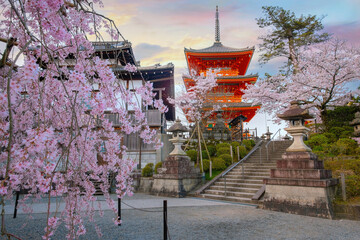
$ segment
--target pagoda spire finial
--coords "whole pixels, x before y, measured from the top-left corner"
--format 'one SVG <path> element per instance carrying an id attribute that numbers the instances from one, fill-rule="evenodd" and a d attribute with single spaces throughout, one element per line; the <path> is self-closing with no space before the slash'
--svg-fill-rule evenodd
<path id="1" fill-rule="evenodd" d="M 215 42 L 219 43 L 220 41 L 220 32 L 219 17 L 218 6 L 216 6 L 216 13 L 215 18 L 216 16 L 215 25 Z"/>

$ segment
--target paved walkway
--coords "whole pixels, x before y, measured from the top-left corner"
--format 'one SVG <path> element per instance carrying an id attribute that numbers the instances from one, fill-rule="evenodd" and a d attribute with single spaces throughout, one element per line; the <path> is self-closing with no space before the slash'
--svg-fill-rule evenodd
<path id="1" fill-rule="evenodd" d="M 168 218 L 169 234 L 171 239 L 273 239 L 360 239 L 360 222 L 345 220 L 330 220 L 275 212 L 258 209 L 254 206 L 218 201 L 190 198 L 167 198 L 151 196 L 142 194 L 135 194 L 132 198 L 127 197 L 123 200 L 122 211 L 123 226 L 115 226 L 112 221 L 115 216 L 112 211 L 106 210 L 103 217 L 96 216 L 95 221 L 102 230 L 103 236 L 98 238 L 93 225 L 86 224 L 88 234 L 80 239 L 164 239 L 163 238 L 163 224 L 162 205 L 164 199 L 168 200 Z M 13 220 L 12 215 L 7 215 L 7 228 L 9 232 L 15 233 L 23 239 L 41 239 L 44 229 L 46 218 L 44 211 L 44 201 L 34 205 L 33 220 L 20 212 L 17 218 Z M 66 229 L 62 225 L 52 239 L 65 239 Z M 133 206 L 143 210 L 134 210 L 123 203 Z M 99 196 L 99 202 L 103 205 L 103 198 Z M 9 205 L 10 214 L 13 210 Z"/>
<path id="2" fill-rule="evenodd" d="M 122 206 L 121 206 L 123 210 L 136 208 L 142 209 L 157 208 L 163 208 L 163 200 L 167 200 L 168 207 L 180 207 L 203 206 L 228 205 L 233 203 L 221 201 L 217 201 L 207 200 L 199 198 L 177 198 L 159 197 L 140 193 L 136 193 L 131 197 L 126 196 L 122 201 Z M 47 213 L 48 199 L 43 199 L 36 203 L 32 203 L 28 204 L 32 207 L 34 213 Z M 59 206 L 56 206 L 56 198 L 51 198 L 51 208 L 50 212 L 61 211 L 64 209 L 65 205 L 63 202 L 60 202 Z M 103 196 L 97 196 L 98 201 L 102 210 L 111 210 L 108 206 Z M 7 214 L 13 214 L 14 208 L 14 204 L 15 203 L 8 201 L 5 209 Z M 112 199 L 117 200 L 117 196 L 113 193 L 111 196 Z M 18 215 L 23 213 L 22 209 L 18 209 Z M 98 203 L 94 206 L 99 211 Z M 247 205 L 250 206 L 255 207 L 255 205 Z"/>

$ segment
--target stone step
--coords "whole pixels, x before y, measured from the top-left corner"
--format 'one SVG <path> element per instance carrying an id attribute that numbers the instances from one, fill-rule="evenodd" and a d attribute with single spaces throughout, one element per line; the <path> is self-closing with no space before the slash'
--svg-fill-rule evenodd
<path id="1" fill-rule="evenodd" d="M 227 188 L 226 195 L 226 196 L 230 196 L 244 198 L 249 198 L 251 199 L 253 197 L 254 193 L 240 192 L 227 191 L 229 190 Z M 205 194 L 217 195 L 221 195 L 225 196 L 225 191 L 217 190 L 207 190 L 206 189 Z"/>
<path id="2" fill-rule="evenodd" d="M 226 177 L 227 181 L 229 179 L 258 179 L 269 178 L 270 176 L 270 174 L 265 175 L 263 174 L 256 175 L 252 174 L 244 174 L 244 177 L 242 174 L 232 175 L 227 174 Z"/>
<path id="3" fill-rule="evenodd" d="M 228 179 L 227 177 L 226 181 L 226 184 L 233 183 L 240 183 L 238 184 L 245 183 L 262 184 L 264 180 L 256 179 Z M 224 184 L 225 182 L 222 178 L 221 180 L 218 181 L 219 184 Z"/>
<path id="4" fill-rule="evenodd" d="M 212 199 L 219 200 L 230 201 L 234 202 L 247 203 L 252 204 L 256 204 L 259 202 L 254 200 L 253 200 L 250 198 L 237 197 L 231 196 L 214 195 L 212 194 L 201 194 L 200 197 Z"/>
<path id="5" fill-rule="evenodd" d="M 227 191 L 238 192 L 245 192 L 254 194 L 260 189 L 258 188 L 241 187 L 233 187 L 226 185 L 228 186 L 226 186 Z M 223 191 L 225 190 L 225 186 L 213 185 L 208 189 L 213 190 L 218 190 Z"/>
<path id="6" fill-rule="evenodd" d="M 260 168 L 262 169 L 250 168 L 244 167 L 244 172 L 251 173 L 249 174 L 254 173 L 267 173 L 269 172 L 271 168 Z M 237 168 L 235 169 L 234 169 L 227 174 L 236 173 L 242 173 L 242 168 Z"/>
<path id="7" fill-rule="evenodd" d="M 263 169 L 261 168 L 265 169 L 269 168 L 276 167 L 276 162 L 272 163 L 265 163 L 267 164 L 262 163 L 262 164 L 254 162 L 249 162 L 251 163 L 243 163 L 244 167 L 255 169 Z M 234 169 L 239 168 L 243 167 L 242 166 L 242 164 L 237 165 Z"/>
<path id="8" fill-rule="evenodd" d="M 260 183 L 237 183 L 227 182 L 226 185 L 227 189 L 229 187 L 246 188 L 261 188 L 263 184 L 262 182 Z M 213 186 L 220 187 L 224 187 L 224 182 L 216 182 Z"/>
<path id="9" fill-rule="evenodd" d="M 239 172 L 241 172 L 244 168 L 244 171 L 253 172 L 265 172 L 269 170 L 270 169 L 272 169 L 272 167 L 249 167 L 245 166 L 243 167 L 239 166 L 241 167 L 236 167 L 232 170 L 230 172 L 234 171 Z"/>
<path id="10" fill-rule="evenodd" d="M 234 173 L 230 173 L 226 174 L 226 178 L 229 177 L 235 178 L 239 177 L 256 176 L 263 176 L 270 177 L 270 171 L 268 172 L 254 173 L 244 172 L 244 174 L 240 173 L 242 172 Z"/>
<path id="11" fill-rule="evenodd" d="M 248 167 L 250 166 L 244 166 L 244 170 L 246 171 L 253 172 L 261 171 L 259 172 L 263 171 L 264 172 L 269 170 L 270 169 L 277 168 L 275 167 L 254 167 L 256 166 L 252 167 L 254 166 Z M 242 171 L 242 167 L 237 167 L 232 170 L 233 171 Z"/>

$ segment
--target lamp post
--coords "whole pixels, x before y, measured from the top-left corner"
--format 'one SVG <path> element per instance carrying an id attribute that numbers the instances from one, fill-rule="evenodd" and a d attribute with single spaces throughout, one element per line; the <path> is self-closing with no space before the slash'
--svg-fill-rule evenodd
<path id="1" fill-rule="evenodd" d="M 308 110 L 302 109 L 297 101 L 292 101 L 291 104 L 290 108 L 283 113 L 277 115 L 280 119 L 287 120 L 289 123 L 289 127 L 284 129 L 293 137 L 294 140 L 292 144 L 286 151 L 289 152 L 301 152 L 305 151 L 307 152 L 311 152 L 311 149 L 305 145 L 303 141 L 303 137 L 308 133 L 310 129 L 305 127 L 304 124 L 306 119 L 310 119 L 315 118 L 311 115 L 310 115 Z"/>
<path id="2" fill-rule="evenodd" d="M 169 155 L 186 155 L 186 153 L 181 149 L 182 144 L 187 140 L 183 138 L 182 133 L 184 132 L 188 132 L 188 129 L 184 126 L 181 124 L 181 120 L 178 118 L 177 117 L 175 124 L 171 126 L 168 130 L 165 131 L 170 132 L 174 133 L 173 134 L 173 138 L 169 140 L 169 141 L 173 143 L 175 148 L 174 149 Z"/>
<path id="3" fill-rule="evenodd" d="M 269 141 L 270 141 L 271 135 L 274 134 L 269 131 L 269 127 L 267 127 L 267 132 L 265 134 L 266 136 L 266 140 Z"/>

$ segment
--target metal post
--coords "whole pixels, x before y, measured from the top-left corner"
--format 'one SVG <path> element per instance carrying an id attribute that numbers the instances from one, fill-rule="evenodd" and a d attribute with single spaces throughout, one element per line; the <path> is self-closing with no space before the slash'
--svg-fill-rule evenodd
<path id="1" fill-rule="evenodd" d="M 227 196 L 226 185 L 226 177 L 224 175 L 225 187 L 225 198 Z"/>
<path id="2" fill-rule="evenodd" d="M 167 200 L 164 200 L 163 203 L 163 222 L 164 220 L 163 225 L 164 223 L 163 227 L 164 225 L 163 229 L 164 233 L 163 231 L 164 240 L 167 240 L 168 237 L 167 236 L 168 231 L 167 220 Z"/>
<path id="3" fill-rule="evenodd" d="M 244 180 L 244 164 L 243 166 L 244 162 L 243 160 L 241 164 L 242 166 L 242 176 Z"/>
<path id="4" fill-rule="evenodd" d="M 120 223 L 121 219 L 121 198 L 118 198 L 118 222 L 119 220 L 118 226 L 121 226 L 121 221 Z"/>
<path id="5" fill-rule="evenodd" d="M 212 162 L 210 159 L 209 173 L 210 179 L 212 176 Z"/>
<path id="6" fill-rule="evenodd" d="M 239 146 L 237 146 L 237 153 L 238 161 L 240 161 L 240 155 L 239 150 Z"/>
<path id="7" fill-rule="evenodd" d="M 269 161 L 268 151 L 268 147 L 266 145 L 266 151 L 267 161 Z"/>
<path id="8" fill-rule="evenodd" d="M 202 173 L 204 173 L 203 166 L 202 150 L 201 147 L 200 130 L 200 126 L 199 122 L 197 122 L 198 134 L 198 142 L 199 156 L 201 167 L 201 169 L 200 167 Z"/>
<path id="9" fill-rule="evenodd" d="M 16 218 L 17 214 L 17 209 L 19 197 L 20 191 L 17 191 L 16 194 L 16 198 L 14 211 L 13 218 Z"/>
<path id="10" fill-rule="evenodd" d="M 346 196 L 346 188 L 345 181 L 345 177 L 344 173 L 340 173 L 341 178 L 341 182 L 342 192 L 343 201 L 346 201 L 347 197 Z"/>
<path id="11" fill-rule="evenodd" d="M 233 164 L 233 150 L 231 144 L 230 146 L 230 153 L 232 162 Z"/>

